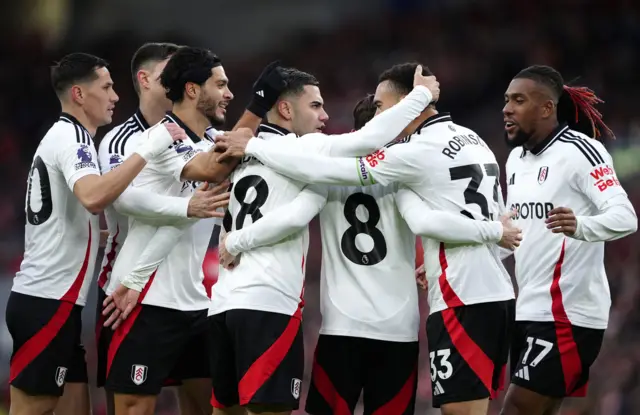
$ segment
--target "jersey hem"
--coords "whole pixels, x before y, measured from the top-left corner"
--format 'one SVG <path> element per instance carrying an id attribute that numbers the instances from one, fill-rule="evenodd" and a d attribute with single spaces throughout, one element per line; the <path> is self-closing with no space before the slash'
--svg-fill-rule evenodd
<path id="1" fill-rule="evenodd" d="M 500 295 L 502 296 L 492 297 L 488 298 L 486 297 L 479 299 L 474 299 L 463 301 L 462 307 L 470 305 L 486 303 L 499 302 L 513 300 L 515 299 L 515 295 Z M 449 307 L 445 305 L 443 306 L 437 307 L 430 310 L 430 315 L 450 308 L 456 308 L 454 307 Z"/>
<path id="2" fill-rule="evenodd" d="M 61 298 L 54 297 L 50 296 L 46 296 L 35 294 L 31 292 L 25 291 L 23 291 L 19 289 L 12 288 L 11 291 L 14 292 L 25 295 L 39 298 L 55 300 L 62 302 L 66 302 L 70 303 L 72 302 L 62 300 Z M 83 307 L 86 305 L 86 297 L 82 300 L 79 299 L 75 302 L 71 304 L 74 304 Z"/>
<path id="3" fill-rule="evenodd" d="M 208 316 L 220 314 L 227 311 L 234 310 L 242 310 L 242 309 L 267 312 L 281 314 L 289 316 L 293 316 L 298 308 L 297 306 L 290 311 L 283 311 L 274 307 L 265 306 L 259 305 L 230 305 L 222 307 L 213 309 L 209 308 Z"/>
<path id="4" fill-rule="evenodd" d="M 180 311 L 193 311 L 204 310 L 209 309 L 210 305 L 209 301 L 198 303 L 194 303 L 187 306 L 178 306 L 177 304 L 158 301 L 149 301 L 145 298 L 142 302 L 143 305 L 148 305 L 165 308 L 172 309 Z"/>
<path id="5" fill-rule="evenodd" d="M 377 333 L 372 333 L 348 330 L 334 330 L 320 329 L 319 334 L 322 335 L 337 336 L 352 337 L 361 338 L 384 341 L 403 343 L 417 342 L 419 339 L 417 334 L 414 336 L 400 336 L 388 335 Z"/>
<path id="6" fill-rule="evenodd" d="M 569 323 L 574 326 L 591 329 L 602 330 L 606 330 L 608 326 L 608 321 L 602 324 L 594 323 L 593 320 L 588 322 L 584 320 L 576 319 L 570 320 Z M 526 316 L 519 315 L 516 310 L 516 321 L 548 322 L 557 322 L 552 316 L 540 316 L 524 315 Z"/>

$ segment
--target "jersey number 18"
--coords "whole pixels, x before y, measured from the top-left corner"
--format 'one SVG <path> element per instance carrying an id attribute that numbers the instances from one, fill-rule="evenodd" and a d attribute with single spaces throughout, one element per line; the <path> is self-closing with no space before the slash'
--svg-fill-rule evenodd
<path id="1" fill-rule="evenodd" d="M 235 221 L 236 230 L 242 229 L 245 220 L 247 216 L 251 216 L 252 222 L 259 220 L 263 215 L 260 209 L 266 201 L 269 194 L 269 189 L 265 180 L 261 177 L 257 175 L 249 175 L 241 178 L 237 183 L 230 185 L 229 191 L 232 192 L 236 200 L 240 203 L 240 207 L 234 221 L 234 219 L 228 209 L 223 219 L 223 227 L 226 232 L 230 232 Z M 252 187 L 255 191 L 255 196 L 251 202 L 246 202 L 246 196 Z"/>

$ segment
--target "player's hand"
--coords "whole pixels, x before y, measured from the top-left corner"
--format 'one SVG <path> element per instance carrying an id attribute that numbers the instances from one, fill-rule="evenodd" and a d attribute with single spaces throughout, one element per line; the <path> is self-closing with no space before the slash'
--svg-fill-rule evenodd
<path id="1" fill-rule="evenodd" d="M 513 224 L 512 219 L 516 213 L 515 211 L 511 211 L 506 214 L 500 217 L 500 221 L 503 226 L 503 232 L 501 240 L 497 244 L 502 247 L 513 251 L 519 246 L 522 239 L 522 231 Z"/>
<path id="2" fill-rule="evenodd" d="M 273 106 L 277 101 L 280 95 L 287 85 L 282 73 L 279 61 L 274 61 L 267 65 L 255 82 L 252 87 L 252 98 L 246 109 L 262 119 Z"/>
<path id="3" fill-rule="evenodd" d="M 140 141 L 135 151 L 137 153 L 146 161 L 153 159 L 166 150 L 177 140 L 184 140 L 188 138 L 185 131 L 175 123 L 165 123 L 157 127 L 153 127 L 145 137 L 148 138 Z M 155 128 L 165 128 L 170 134 L 155 134 Z"/>
<path id="4" fill-rule="evenodd" d="M 232 270 L 236 266 L 239 261 L 239 256 L 237 257 L 230 254 L 226 249 L 225 243 L 227 238 L 228 234 L 224 234 L 221 239 L 218 248 L 218 252 L 219 264 L 223 266 L 224 269 Z"/>
<path id="5" fill-rule="evenodd" d="M 546 220 L 547 228 L 552 230 L 553 233 L 562 233 L 568 236 L 573 236 L 576 231 L 577 223 L 576 217 L 572 209 L 564 207 L 557 207 L 550 211 L 547 219 Z"/>
<path id="6" fill-rule="evenodd" d="M 423 264 L 415 270 L 415 276 L 417 285 L 424 290 L 428 290 L 428 284 L 426 278 L 426 273 L 425 269 L 424 264 Z"/>
<path id="7" fill-rule="evenodd" d="M 231 158 L 240 158 L 244 156 L 246 147 L 250 139 L 253 138 L 253 132 L 247 128 L 241 128 L 235 131 L 226 132 L 220 135 L 215 138 L 215 151 L 224 153 L 216 158 L 219 163 Z"/>
<path id="8" fill-rule="evenodd" d="M 109 234 L 109 231 L 107 230 L 100 230 L 100 236 L 99 247 L 102 248 L 106 247 L 107 242 Z"/>
<path id="9" fill-rule="evenodd" d="M 421 74 L 423 69 L 421 65 L 417 65 L 414 75 L 414 87 L 420 85 L 424 86 L 429 89 L 432 95 L 432 102 L 437 102 L 439 98 L 440 94 L 440 85 L 435 76 L 425 76 Z"/>
<path id="10" fill-rule="evenodd" d="M 106 298 L 103 304 L 103 315 L 108 317 L 104 324 L 105 327 L 112 327 L 115 331 L 122 321 L 126 319 L 138 303 L 140 292 L 128 288 L 120 284 L 112 294 Z"/>
<path id="11" fill-rule="evenodd" d="M 230 194 L 228 191 L 230 182 L 226 181 L 219 184 L 214 187 L 207 182 L 205 182 L 198 187 L 189 201 L 187 212 L 188 218 L 210 218 L 215 217 L 220 218 L 224 217 L 224 211 L 218 211 L 216 209 L 228 207 Z"/>

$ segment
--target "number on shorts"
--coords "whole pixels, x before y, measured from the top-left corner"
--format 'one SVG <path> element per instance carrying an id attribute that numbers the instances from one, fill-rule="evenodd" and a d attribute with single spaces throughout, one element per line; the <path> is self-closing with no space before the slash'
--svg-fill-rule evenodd
<path id="1" fill-rule="evenodd" d="M 380 262 L 386 257 L 387 251 L 387 246 L 383 233 L 376 226 L 380 219 L 380 210 L 373 196 L 358 192 L 349 196 L 345 202 L 344 211 L 345 218 L 351 226 L 346 230 L 341 239 L 341 249 L 346 258 L 355 264 L 360 265 L 371 266 Z M 358 249 L 356 245 L 356 237 L 360 234 L 365 234 L 371 237 L 374 243 L 370 252 L 363 252 Z M 365 222 L 360 221 L 356 215 L 356 208 L 361 205 L 367 209 L 369 219 Z"/>
<path id="2" fill-rule="evenodd" d="M 436 351 L 432 351 L 429 353 L 430 361 L 430 369 L 432 382 L 435 382 L 436 378 L 441 378 L 439 379 L 445 380 L 451 377 L 453 373 L 453 368 L 452 364 L 448 360 L 451 354 L 450 349 L 441 349 Z M 440 358 L 437 366 L 435 360 L 436 356 Z"/>
<path id="3" fill-rule="evenodd" d="M 36 156 L 30 171 L 28 180 L 27 199 L 26 205 L 27 209 L 27 219 L 30 224 L 35 225 L 40 225 L 47 221 L 50 217 L 53 209 L 50 181 L 46 165 L 40 156 Z M 32 209 L 32 191 L 38 191 L 40 194 L 41 207 L 37 212 Z M 34 174 L 37 172 L 39 180 L 39 189 L 33 189 Z"/>
<path id="4" fill-rule="evenodd" d="M 533 367 L 537 366 L 552 349 L 553 343 L 539 338 L 527 337 L 528 347 L 523 357 L 522 362 L 523 365 L 526 365 L 530 354 L 533 348 L 534 343 L 537 345 L 542 347 L 542 349 L 537 355 L 529 364 L 529 365 Z"/>

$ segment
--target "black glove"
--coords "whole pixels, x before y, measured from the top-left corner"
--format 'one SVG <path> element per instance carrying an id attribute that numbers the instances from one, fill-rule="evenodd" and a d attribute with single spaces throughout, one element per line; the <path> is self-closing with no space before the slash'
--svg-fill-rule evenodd
<path id="1" fill-rule="evenodd" d="M 253 85 L 252 91 L 253 91 L 252 99 L 246 109 L 262 119 L 273 106 L 282 92 L 286 87 L 286 83 L 280 71 L 279 61 L 274 61 L 267 65 Z"/>

